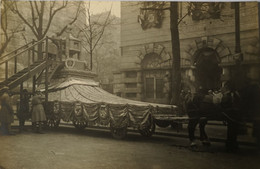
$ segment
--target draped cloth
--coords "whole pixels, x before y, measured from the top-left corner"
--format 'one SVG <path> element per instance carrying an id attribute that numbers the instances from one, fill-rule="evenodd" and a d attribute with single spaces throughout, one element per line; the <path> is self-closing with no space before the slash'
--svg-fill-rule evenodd
<path id="1" fill-rule="evenodd" d="M 83 120 L 89 122 L 94 122 L 105 125 L 109 124 L 115 127 L 135 126 L 140 127 L 149 125 L 149 117 L 157 118 L 157 115 L 163 114 L 167 116 L 176 116 L 177 112 L 177 107 L 173 105 L 159 104 L 137 101 L 132 100 L 119 97 L 109 93 L 100 88 L 98 83 L 93 80 L 89 79 L 86 80 L 73 78 L 69 78 L 62 82 L 54 84 L 49 87 L 49 102 L 58 102 L 60 106 L 59 107 L 59 113 L 61 119 L 67 122 L 71 120 Z"/>

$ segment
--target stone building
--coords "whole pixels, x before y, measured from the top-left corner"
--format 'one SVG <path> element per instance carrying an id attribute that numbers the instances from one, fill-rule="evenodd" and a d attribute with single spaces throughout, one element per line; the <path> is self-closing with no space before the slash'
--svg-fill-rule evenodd
<path id="1" fill-rule="evenodd" d="M 229 80 L 234 74 L 234 66 L 239 59 L 244 58 L 241 62 L 242 72 L 247 78 L 258 81 L 259 79 L 259 65 L 260 61 L 259 50 L 259 31 L 258 2 L 240 2 L 240 38 L 241 54 L 235 51 L 236 44 L 235 35 L 235 14 L 234 3 L 228 2 L 214 2 L 210 3 L 202 2 L 179 2 L 178 4 L 180 45 L 181 55 L 182 87 L 190 90 L 194 92 L 201 86 L 208 89 L 217 89 L 221 87 L 225 81 Z M 169 2 L 121 2 L 121 61 L 120 70 L 114 73 L 114 93 L 120 96 L 132 99 L 160 103 L 169 103 L 169 96 L 171 81 L 171 70 L 172 56 L 170 26 L 170 14 L 169 10 L 143 10 L 140 8 L 162 8 L 169 7 Z"/>

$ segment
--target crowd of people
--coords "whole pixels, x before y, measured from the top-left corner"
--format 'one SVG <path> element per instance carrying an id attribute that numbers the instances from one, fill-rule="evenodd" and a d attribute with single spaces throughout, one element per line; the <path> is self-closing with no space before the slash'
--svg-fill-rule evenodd
<path id="1" fill-rule="evenodd" d="M 25 88 L 20 95 L 20 99 L 19 106 L 17 106 L 17 116 L 19 120 L 19 131 L 20 133 L 25 131 L 26 130 L 25 125 L 25 121 L 29 119 L 31 119 L 32 123 L 33 132 L 41 134 L 43 134 L 42 128 L 43 125 L 46 121 L 46 116 L 43 105 L 42 104 L 42 99 L 41 94 L 38 90 L 31 98 L 31 95 Z M 11 125 L 14 121 L 14 113 L 10 90 L 8 87 L 4 87 L 0 94 L 0 115 L 1 131 L 1 135 L 14 135 L 14 134 L 11 129 Z M 31 100 L 32 106 L 30 110 L 30 98 Z"/>

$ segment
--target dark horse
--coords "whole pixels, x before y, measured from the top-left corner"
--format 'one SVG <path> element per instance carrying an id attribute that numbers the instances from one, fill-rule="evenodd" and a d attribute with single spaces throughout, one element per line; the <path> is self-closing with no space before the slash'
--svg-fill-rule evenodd
<path id="1" fill-rule="evenodd" d="M 199 123 L 200 133 L 200 139 L 204 145 L 209 145 L 210 143 L 207 135 L 205 131 L 205 126 L 208 120 L 226 121 L 227 125 L 227 133 L 226 148 L 230 151 L 234 151 L 238 149 L 237 137 L 240 126 L 245 122 L 253 122 L 254 126 L 254 130 L 253 132 L 259 143 L 260 138 L 259 127 L 259 106 L 260 90 L 259 85 L 249 85 L 240 91 L 236 91 L 231 89 L 228 82 L 219 92 L 210 92 L 201 90 L 192 96 L 190 95 L 186 101 L 186 107 L 187 113 L 190 119 L 188 125 L 189 138 L 191 142 L 191 146 L 196 146 L 194 133 L 196 127 Z"/>

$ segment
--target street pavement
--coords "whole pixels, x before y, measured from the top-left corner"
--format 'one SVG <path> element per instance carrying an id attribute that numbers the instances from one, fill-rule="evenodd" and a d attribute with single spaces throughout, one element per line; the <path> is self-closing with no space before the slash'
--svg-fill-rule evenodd
<path id="1" fill-rule="evenodd" d="M 13 136 L 0 136 L 0 169 L 67 169 L 114 169 L 198 169 L 246 169 L 244 168 L 256 169 L 260 168 L 259 154 L 253 146 L 241 145 L 239 151 L 235 153 L 227 153 L 225 150 L 224 142 L 212 142 L 211 147 L 205 147 L 199 144 L 198 148 L 194 150 L 189 149 L 189 141 L 185 135 L 186 125 L 183 130 L 178 132 L 170 127 L 166 128 L 157 128 L 155 135 L 150 138 L 143 137 L 138 133 L 133 130 L 129 131 L 126 139 L 122 140 L 117 140 L 112 137 L 108 129 L 92 128 L 86 128 L 82 133 L 70 125 L 63 125 L 57 129 L 51 129 L 45 130 L 45 134 L 34 134 L 29 125 L 26 132 L 18 133 L 17 120 L 13 125 L 12 131 L 17 134 Z M 208 126 L 208 131 L 209 135 L 213 134 L 220 138 L 224 136 L 222 126 L 214 130 L 212 126 Z M 173 136 L 178 134 L 182 137 Z"/>

